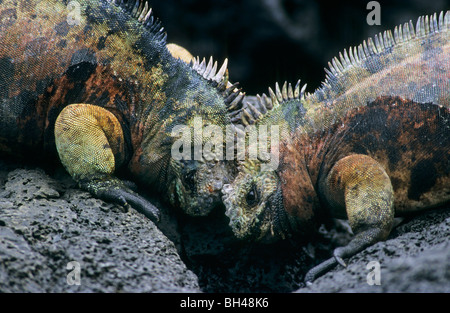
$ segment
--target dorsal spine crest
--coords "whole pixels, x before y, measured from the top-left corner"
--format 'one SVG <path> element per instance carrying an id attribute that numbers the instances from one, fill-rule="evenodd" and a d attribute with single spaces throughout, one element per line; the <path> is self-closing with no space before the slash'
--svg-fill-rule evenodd
<path id="1" fill-rule="evenodd" d="M 450 24 L 450 10 L 445 13 L 441 11 L 438 18 L 436 13 L 430 16 L 422 16 L 417 19 L 416 25 L 414 28 L 412 21 L 395 27 L 393 33 L 389 30 L 382 32 L 384 33 L 375 34 L 373 39 L 369 38 L 359 45 L 350 48 L 339 53 L 339 57 L 334 57 L 328 64 L 328 68 L 325 68 L 326 78 L 319 89 L 324 89 L 332 86 L 346 70 L 358 66 L 364 61 L 374 55 L 381 53 L 387 49 L 417 38 L 423 38 L 427 36 L 447 30 Z"/>

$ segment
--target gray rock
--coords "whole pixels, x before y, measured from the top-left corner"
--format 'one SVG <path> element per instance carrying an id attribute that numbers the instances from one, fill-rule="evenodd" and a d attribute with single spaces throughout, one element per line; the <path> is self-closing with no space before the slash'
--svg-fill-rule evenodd
<path id="1" fill-rule="evenodd" d="M 94 198 L 78 188 L 66 173 L 46 173 L 40 169 L 23 169 L 0 163 L 0 292 L 268 292 L 450 292 L 450 209 L 447 207 L 424 213 L 404 221 L 394 230 L 387 241 L 378 243 L 349 259 L 347 268 L 337 267 L 314 282 L 312 286 L 305 287 L 302 282 L 305 272 L 317 263 L 329 257 L 335 247 L 346 243 L 350 237 L 344 225 L 340 224 L 328 230 L 322 229 L 311 244 L 287 241 L 270 245 L 261 245 L 236 241 L 227 225 L 228 221 L 220 208 L 207 217 L 191 218 L 165 208 L 156 202 L 163 212 L 162 223 L 157 225 L 135 211 L 125 212 L 119 207 Z M 373 269 L 366 266 L 372 261 L 380 263 L 380 285 L 369 285 L 366 278 Z M 71 265 L 80 265 L 80 285 L 69 285 L 77 278 Z"/>
<path id="2" fill-rule="evenodd" d="M 300 292 L 428 292 L 450 292 L 450 208 L 443 208 L 421 214 L 395 228 L 387 241 L 378 243 L 366 249 L 348 260 L 347 269 L 339 266 L 318 279 L 310 286 L 296 290 Z M 376 262 L 380 265 L 379 284 L 369 284 L 368 280 L 372 283 L 376 277 L 369 273 L 375 273 L 373 266 L 368 266 L 369 262 Z"/>
<path id="3" fill-rule="evenodd" d="M 2 172 L 5 183 L 0 192 L 0 292 L 176 292 L 199 291 L 197 277 L 182 262 L 173 243 L 149 220 L 135 211 L 123 212 L 118 207 L 93 198 L 87 193 L 76 189 L 73 183 L 57 180 L 49 177 L 40 169 L 16 169 L 9 172 Z M 69 283 L 76 282 L 75 267 L 71 265 L 80 266 L 79 285 Z"/>
<path id="4" fill-rule="evenodd" d="M 306 272 L 316 264 L 330 257 L 334 248 L 346 244 L 351 238 L 345 226 L 340 224 L 328 230 L 322 228 L 319 234 L 308 244 L 286 241 L 268 245 L 235 242 L 224 225 L 227 221 L 211 220 L 181 224 L 180 231 L 184 249 L 184 255 L 191 268 L 198 276 L 202 290 L 208 292 L 328 292 L 450 292 L 450 210 L 449 206 L 420 214 L 405 220 L 393 230 L 387 241 L 378 243 L 347 260 L 347 268 L 338 266 L 314 282 L 312 286 L 305 287 L 302 280 Z M 373 267 L 367 268 L 368 264 L 374 261 L 380 264 L 380 285 L 369 285 L 367 281 L 376 278 L 368 274 L 373 273 Z"/>

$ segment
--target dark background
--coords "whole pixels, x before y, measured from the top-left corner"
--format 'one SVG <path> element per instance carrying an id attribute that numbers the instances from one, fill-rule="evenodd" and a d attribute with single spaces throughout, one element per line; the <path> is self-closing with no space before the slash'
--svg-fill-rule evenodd
<path id="1" fill-rule="evenodd" d="M 325 77 L 324 68 L 332 58 L 344 50 L 360 44 L 369 37 L 388 29 L 393 30 L 395 26 L 412 20 L 415 27 L 417 17 L 450 9 L 450 0 L 379 1 L 381 9 L 381 25 L 369 26 L 365 20 L 370 11 L 366 8 L 368 0 L 336 1 L 279 0 L 155 0 L 151 2 L 155 14 L 162 22 L 168 34 L 168 41 L 180 44 L 186 48 L 195 56 L 206 57 L 213 56 L 220 64 L 226 56 L 229 60 L 230 81 L 240 82 L 247 94 L 263 93 L 277 81 L 281 83 L 287 80 L 294 83 L 299 79 L 308 84 L 307 90 L 311 92 L 318 88 Z"/>

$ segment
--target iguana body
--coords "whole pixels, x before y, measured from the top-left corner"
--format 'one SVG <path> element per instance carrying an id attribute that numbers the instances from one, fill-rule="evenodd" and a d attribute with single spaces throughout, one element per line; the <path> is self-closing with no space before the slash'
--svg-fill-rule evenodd
<path id="1" fill-rule="evenodd" d="M 203 125 L 214 124 L 223 127 L 229 123 L 229 106 L 237 107 L 241 97 L 234 87 L 228 88 L 226 64 L 219 70 L 212 64 L 195 62 L 188 66 L 189 55 L 166 47 L 166 37 L 159 22 L 152 17 L 147 1 L 58 1 L 20 1 L 5 0 L 0 3 L 0 149 L 3 154 L 26 157 L 33 156 L 46 158 L 57 150 L 63 165 L 82 188 L 101 198 L 137 208 L 153 218 L 157 218 L 158 211 L 143 198 L 133 192 L 114 175 L 121 168 L 156 193 L 162 194 L 173 204 L 193 215 L 206 215 L 220 198 L 219 193 L 223 181 L 228 179 L 228 163 L 199 160 L 174 160 L 171 156 L 171 148 L 175 138 L 170 134 L 175 125 L 191 125 L 194 117 L 202 117 Z M 182 60 L 173 57 L 170 50 Z"/>
<path id="2" fill-rule="evenodd" d="M 387 32 L 348 52 L 342 54 L 340 60 L 334 59 L 328 71 L 325 83 L 315 93 L 305 95 L 285 86 L 281 91 L 271 92 L 271 101 L 264 96 L 255 108 L 275 107 L 257 120 L 257 124 L 277 125 L 293 111 L 298 117 L 289 119 L 287 129 L 293 129 L 285 135 L 281 134 L 279 150 L 280 165 L 274 171 L 261 171 L 261 162 L 249 160 L 242 162 L 238 176 L 232 184 L 224 186 L 224 200 L 232 229 L 238 237 L 267 240 L 290 236 L 297 238 L 310 233 L 321 221 L 323 216 L 347 217 L 355 236 L 349 244 L 334 251 L 334 257 L 311 270 L 305 277 L 308 282 L 323 271 L 375 242 L 386 239 L 392 228 L 394 216 L 434 207 L 450 202 L 450 13 L 419 19 L 415 31 L 410 23 L 396 28 L 393 35 Z"/>

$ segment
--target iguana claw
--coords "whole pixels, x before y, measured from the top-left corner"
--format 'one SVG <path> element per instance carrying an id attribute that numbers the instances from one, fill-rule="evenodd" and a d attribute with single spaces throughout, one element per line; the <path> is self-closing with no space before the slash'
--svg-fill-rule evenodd
<path id="1" fill-rule="evenodd" d="M 80 183 L 80 187 L 97 197 L 103 200 L 119 204 L 127 208 L 130 206 L 154 222 L 160 222 L 160 211 L 151 203 L 130 189 L 121 181 L 117 179 L 110 179 L 112 180 L 100 181 L 92 181 L 85 183 Z"/>
<path id="2" fill-rule="evenodd" d="M 330 270 L 335 266 L 336 266 L 338 262 L 336 258 L 334 256 L 317 265 L 308 271 L 305 276 L 304 281 L 306 285 L 311 285 L 314 280 L 326 272 Z"/>
<path id="3" fill-rule="evenodd" d="M 333 253 L 333 255 L 337 262 L 338 263 L 344 267 L 347 267 L 347 265 L 343 258 L 343 253 L 344 255 L 342 248 L 336 248 Z"/>
<path id="4" fill-rule="evenodd" d="M 107 193 L 104 194 L 105 200 L 107 197 L 110 201 L 118 203 L 126 207 L 130 206 L 140 213 L 144 214 L 148 218 L 154 222 L 160 222 L 160 213 L 159 209 L 149 202 L 142 197 L 128 190 L 118 189 L 114 190 L 114 189 Z"/>

